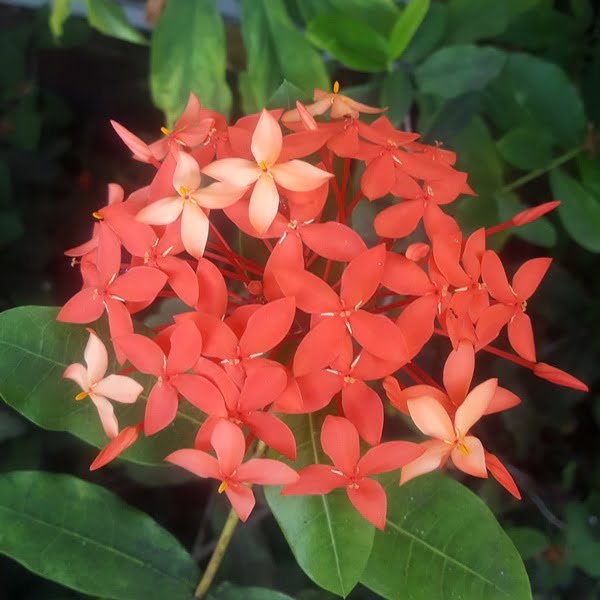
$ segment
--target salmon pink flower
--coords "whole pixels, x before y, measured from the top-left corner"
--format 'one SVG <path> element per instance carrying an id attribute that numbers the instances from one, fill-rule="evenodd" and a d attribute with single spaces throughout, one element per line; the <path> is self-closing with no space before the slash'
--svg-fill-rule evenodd
<path id="1" fill-rule="evenodd" d="M 282 485 L 292 483 L 298 479 L 298 474 L 284 463 L 270 459 L 253 458 L 243 463 L 246 446 L 243 433 L 236 425 L 226 420 L 221 420 L 215 426 L 211 436 L 211 445 L 216 454 L 216 458 L 206 452 L 195 449 L 183 449 L 175 451 L 166 457 L 165 461 L 179 466 L 202 478 L 211 478 L 220 481 L 219 493 L 225 492 L 234 510 L 242 521 L 246 521 L 255 504 L 254 493 L 246 484 L 273 485 Z"/>
<path id="2" fill-rule="evenodd" d="M 408 352 L 402 331 L 386 316 L 373 314 L 362 308 L 371 298 L 382 280 L 386 252 L 383 244 L 361 253 L 349 263 L 342 275 L 339 295 L 321 279 L 307 271 L 280 270 L 274 275 L 285 295 L 295 297 L 298 308 L 314 316 L 316 323 L 300 343 L 294 358 L 294 372 L 297 377 L 327 367 L 338 355 L 342 346 L 350 336 L 369 352 L 382 359 L 401 363 L 408 360 Z"/>
<path id="3" fill-rule="evenodd" d="M 223 208 L 237 201 L 243 194 L 245 190 L 218 182 L 202 188 L 200 170 L 196 160 L 185 152 L 179 152 L 176 168 L 173 177 L 173 185 L 179 196 L 170 196 L 154 202 L 141 210 L 136 217 L 138 221 L 153 225 L 164 225 L 174 222 L 181 216 L 181 239 L 187 252 L 197 258 L 202 256 L 208 237 L 209 222 L 205 209 Z"/>
<path id="4" fill-rule="evenodd" d="M 244 159 L 232 158 L 215 161 L 202 169 L 204 173 L 222 182 L 245 188 L 253 187 L 249 205 L 249 218 L 252 225 L 259 234 L 263 234 L 269 228 L 279 210 L 279 194 L 276 184 L 293 191 L 309 191 L 317 188 L 334 176 L 306 162 L 294 159 L 287 162 L 279 162 L 283 144 L 283 138 L 280 126 L 268 110 L 263 110 L 252 137 L 251 149 L 255 162 Z"/>
<path id="5" fill-rule="evenodd" d="M 332 88 L 332 92 L 328 92 L 318 89 L 314 89 L 314 103 L 304 106 L 305 110 L 311 115 L 320 115 L 330 110 L 331 119 L 338 119 L 347 116 L 358 118 L 359 113 L 376 114 L 387 111 L 387 107 L 379 108 L 366 105 L 339 93 L 340 86 L 339 82 L 335 81 Z M 293 109 L 283 114 L 282 121 L 285 123 L 291 123 L 301 119 L 298 109 Z"/>
<path id="6" fill-rule="evenodd" d="M 358 512 L 378 529 L 384 530 L 387 510 L 387 499 L 383 486 L 369 476 L 399 469 L 417 458 L 423 452 L 419 445 L 411 442 L 399 441 L 386 442 L 372 447 L 361 458 L 358 432 L 351 422 L 344 418 L 327 415 L 321 430 L 321 445 L 326 455 L 331 459 L 333 466 L 322 464 L 309 465 L 300 470 L 298 481 L 284 486 L 282 495 L 316 495 L 326 494 L 337 488 L 345 487 L 348 498 Z"/>
<path id="7" fill-rule="evenodd" d="M 89 467 L 90 472 L 96 470 L 104 466 L 116 458 L 129 447 L 133 445 L 138 438 L 143 425 L 143 422 L 137 425 L 123 428 L 99 453 Z"/>
<path id="8" fill-rule="evenodd" d="M 125 335 L 118 339 L 119 346 L 126 357 L 140 372 L 156 376 L 157 380 L 148 396 L 144 421 L 144 435 L 152 435 L 163 429 L 171 423 L 176 415 L 178 407 L 178 398 L 180 394 L 202 411 L 209 412 L 223 410 L 223 400 L 219 391 L 210 381 L 197 375 L 187 373 L 199 359 L 202 349 L 202 339 L 198 330 L 192 322 L 187 321 L 173 328 L 170 338 L 170 349 L 167 356 L 155 341 L 138 334 Z"/>
<path id="9" fill-rule="evenodd" d="M 402 468 L 400 483 L 403 484 L 417 476 L 434 470 L 442 466 L 450 457 L 456 468 L 470 475 L 483 478 L 487 478 L 487 471 L 485 451 L 479 439 L 469 434 L 471 428 L 485 413 L 496 392 L 497 379 L 489 379 L 473 389 L 457 409 L 453 422 L 440 401 L 431 395 L 425 395 L 409 398 L 407 402 L 409 413 L 415 424 L 424 434 L 430 436 L 430 440 L 422 444 L 424 451 L 422 455 Z"/>
<path id="10" fill-rule="evenodd" d="M 104 431 L 109 438 L 115 438 L 119 432 L 117 419 L 109 399 L 122 403 L 130 404 L 136 401 L 143 389 L 141 385 L 130 377 L 114 374 L 105 376 L 108 366 L 108 356 L 106 348 L 100 339 L 93 330 L 88 329 L 90 335 L 84 353 L 84 357 L 87 367 L 79 363 L 75 363 L 68 366 L 63 373 L 63 377 L 70 379 L 78 384 L 82 391 L 76 395 L 75 399 L 79 401 L 89 396 L 97 409 Z"/>
<path id="11" fill-rule="evenodd" d="M 536 362 L 535 346 L 530 318 L 525 313 L 527 306 L 527 302 L 539 285 L 551 263 L 551 258 L 538 258 L 527 261 L 516 271 L 510 286 L 500 259 L 495 252 L 489 250 L 483 255 L 482 264 L 482 277 L 491 296 L 500 303 L 488 308 L 482 313 L 477 323 L 476 331 L 481 345 L 486 345 L 497 336 L 504 324 L 508 323 L 508 339 L 514 351 L 528 361 Z"/>

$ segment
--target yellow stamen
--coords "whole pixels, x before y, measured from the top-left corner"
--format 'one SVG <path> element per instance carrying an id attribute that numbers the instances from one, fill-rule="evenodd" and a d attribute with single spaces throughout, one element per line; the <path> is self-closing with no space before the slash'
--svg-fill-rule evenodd
<path id="1" fill-rule="evenodd" d="M 459 442 L 457 446 L 460 451 L 463 455 L 467 456 L 471 453 L 463 442 Z"/>
<path id="2" fill-rule="evenodd" d="M 179 189 L 179 191 L 180 195 L 185 196 L 188 194 L 188 190 L 184 186 L 180 186 Z"/>
<path id="3" fill-rule="evenodd" d="M 88 393 L 84 391 L 82 391 L 75 396 L 75 400 L 78 401 L 82 400 L 88 396 Z"/>
<path id="4" fill-rule="evenodd" d="M 171 134 L 171 130 L 170 130 L 166 127 L 164 126 L 160 128 L 160 131 L 165 135 L 169 135 Z"/>
<path id="5" fill-rule="evenodd" d="M 225 481 L 222 481 L 218 489 L 218 493 L 221 494 L 227 489 L 228 485 L 229 484 Z"/>
<path id="6" fill-rule="evenodd" d="M 103 220 L 104 218 L 102 214 L 97 211 L 94 211 L 92 214 L 93 217 L 98 220 Z"/>
<path id="7" fill-rule="evenodd" d="M 333 93 L 337 94 L 339 92 L 340 86 L 339 82 L 337 81 L 335 81 L 333 85 Z"/>
<path id="8" fill-rule="evenodd" d="M 266 172 L 268 168 L 267 165 L 268 164 L 264 161 L 260 161 L 258 164 L 258 165 L 261 170 Z"/>

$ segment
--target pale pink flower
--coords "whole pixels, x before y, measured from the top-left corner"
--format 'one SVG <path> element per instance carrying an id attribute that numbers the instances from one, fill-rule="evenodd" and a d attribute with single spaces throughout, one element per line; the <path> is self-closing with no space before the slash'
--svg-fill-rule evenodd
<path id="1" fill-rule="evenodd" d="M 84 357 L 87 367 L 79 363 L 73 363 L 65 369 L 63 376 L 76 382 L 84 390 L 75 396 L 75 400 L 84 400 L 88 395 L 96 407 L 106 435 L 111 438 L 116 437 L 119 431 L 118 422 L 111 404 L 108 399 L 127 404 L 135 402 L 143 388 L 139 383 L 129 377 L 113 374 L 105 377 L 108 366 L 108 356 L 107 351 L 103 343 L 93 330 L 88 329 L 90 336 L 84 352 Z"/>

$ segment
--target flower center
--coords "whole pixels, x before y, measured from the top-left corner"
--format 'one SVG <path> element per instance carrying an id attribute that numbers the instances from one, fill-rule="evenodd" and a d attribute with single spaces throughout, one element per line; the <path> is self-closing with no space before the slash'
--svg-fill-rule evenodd
<path id="1" fill-rule="evenodd" d="M 162 126 L 160 129 L 161 132 L 166 136 L 170 135 L 173 132 L 167 128 L 168 127 Z"/>
<path id="2" fill-rule="evenodd" d="M 268 166 L 266 162 L 264 161 L 260 161 L 258 164 L 259 168 L 264 172 L 267 172 L 268 170 Z"/>

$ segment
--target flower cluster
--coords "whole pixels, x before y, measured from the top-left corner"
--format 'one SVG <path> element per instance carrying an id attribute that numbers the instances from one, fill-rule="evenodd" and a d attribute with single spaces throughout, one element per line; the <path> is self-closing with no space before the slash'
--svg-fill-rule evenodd
<path id="1" fill-rule="evenodd" d="M 473 195 L 465 173 L 454 169 L 455 153 L 418 142 L 418 134 L 396 130 L 384 115 L 361 120 L 360 113 L 376 115 L 386 110 L 367 106 L 340 94 L 337 83 L 331 94 L 317 89 L 314 103 L 288 111 L 267 109 L 229 125 L 219 113 L 204 109 L 192 94 L 181 118 L 154 143 L 147 144 L 117 122 L 112 125 L 135 159 L 157 168 L 150 185 L 126 195 L 118 184 L 109 185 L 108 204 L 95 213 L 92 239 L 66 253 L 80 269 L 84 287 L 59 311 L 59 321 L 88 324 L 107 314 L 112 347 L 123 371 L 107 377 L 107 349 L 92 329 L 84 355 L 87 366 L 71 364 L 63 375 L 81 386 L 77 401 L 90 396 L 109 440 L 90 468 L 103 466 L 136 441 L 139 435 L 152 436 L 174 421 L 180 402 L 189 402 L 205 416 L 192 448 L 180 448 L 164 459 L 200 476 L 216 479 L 244 521 L 255 504 L 250 484 L 283 485 L 282 494 L 324 494 L 342 486 L 356 509 L 379 529 L 385 524 L 386 494 L 372 475 L 401 469 L 400 483 L 443 466 L 449 458 L 455 467 L 475 477 L 493 476 L 517 499 L 520 494 L 508 471 L 470 430 L 482 416 L 514 407 L 520 399 L 493 379 L 472 386 L 476 355 L 482 351 L 500 355 L 559 385 L 585 389 L 584 384 L 555 367 L 537 362 L 527 303 L 551 264 L 547 258 L 529 260 L 517 270 L 510 285 L 498 254 L 485 247 L 489 234 L 529 222 L 557 206 L 553 202 L 524 211 L 492 229 L 481 228 L 467 237 L 443 208 L 464 194 Z M 296 441 L 284 415 L 312 413 L 328 407 L 319 442 L 332 464 L 300 465 L 298 473 L 289 466 L 296 458 Z M 135 333 L 131 316 L 166 298 L 179 298 L 181 310 L 149 336 Z M 135 371 L 150 375 L 154 382 L 146 391 L 144 420 L 120 430 L 111 402 L 139 402 L 143 387 L 126 375 Z M 449 349 L 441 385 L 414 361 L 434 335 Z M 403 412 L 426 437 L 425 442 L 382 441 L 384 419 Z M 379 241 L 369 247 L 351 224 L 355 207 L 362 200 L 378 210 L 371 224 Z M 255 438 L 290 461 L 244 457 Z M 490 345 L 505 327 L 514 353 Z"/>

